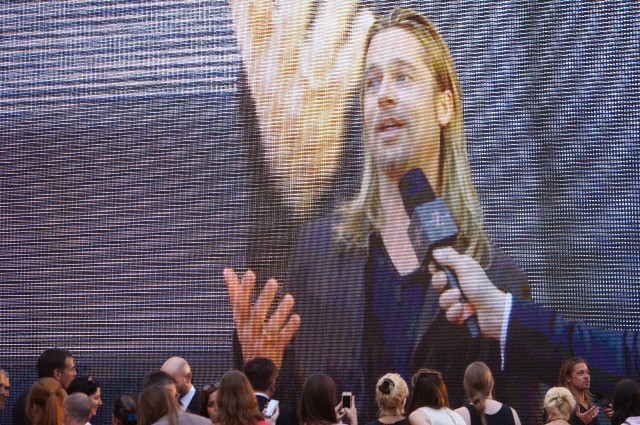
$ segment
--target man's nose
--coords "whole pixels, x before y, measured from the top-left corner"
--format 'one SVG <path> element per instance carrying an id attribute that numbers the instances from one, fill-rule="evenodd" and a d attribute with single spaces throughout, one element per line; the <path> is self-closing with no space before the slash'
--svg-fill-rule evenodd
<path id="1" fill-rule="evenodd" d="M 378 104 L 380 108 L 385 108 L 397 105 L 397 99 L 395 89 L 392 82 L 391 78 L 387 77 L 383 78 L 378 95 Z"/>

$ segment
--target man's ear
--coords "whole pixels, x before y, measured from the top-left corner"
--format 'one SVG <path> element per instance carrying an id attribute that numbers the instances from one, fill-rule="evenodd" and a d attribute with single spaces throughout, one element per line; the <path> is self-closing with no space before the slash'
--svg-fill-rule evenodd
<path id="1" fill-rule="evenodd" d="M 192 374 L 193 373 L 189 372 L 185 375 L 185 379 L 187 383 L 191 384 L 192 380 Z"/>
<path id="2" fill-rule="evenodd" d="M 61 377 L 62 377 L 62 373 L 60 369 L 54 369 L 52 377 L 57 380 L 60 381 Z"/>
<path id="3" fill-rule="evenodd" d="M 453 95 L 450 90 L 445 90 L 437 93 L 436 106 L 436 117 L 441 128 L 446 128 L 449 124 L 453 115 L 454 111 L 454 106 Z"/>

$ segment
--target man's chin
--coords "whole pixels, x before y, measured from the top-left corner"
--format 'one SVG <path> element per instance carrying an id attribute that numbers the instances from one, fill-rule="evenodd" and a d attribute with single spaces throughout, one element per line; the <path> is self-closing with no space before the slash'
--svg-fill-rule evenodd
<path id="1" fill-rule="evenodd" d="M 410 161 L 393 161 L 385 165 L 384 171 L 387 178 L 393 181 L 399 181 L 404 174 L 408 171 L 413 168 L 409 162 Z"/>

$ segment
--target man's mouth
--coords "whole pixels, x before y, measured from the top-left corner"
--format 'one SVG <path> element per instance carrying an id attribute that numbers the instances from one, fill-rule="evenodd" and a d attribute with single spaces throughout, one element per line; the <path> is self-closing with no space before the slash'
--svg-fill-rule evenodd
<path id="1" fill-rule="evenodd" d="M 381 121 L 379 123 L 376 127 L 376 132 L 380 134 L 390 134 L 396 131 L 404 126 L 404 122 L 400 120 L 393 118 L 389 118 Z"/>

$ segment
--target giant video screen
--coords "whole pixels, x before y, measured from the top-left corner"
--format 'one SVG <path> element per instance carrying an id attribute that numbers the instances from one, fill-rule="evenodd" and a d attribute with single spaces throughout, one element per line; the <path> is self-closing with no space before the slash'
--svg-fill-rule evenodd
<path id="1" fill-rule="evenodd" d="M 541 396 L 555 383 L 564 358 L 583 356 L 591 368 L 591 392 L 599 399 L 611 398 L 614 384 L 623 377 L 640 378 L 640 4 L 635 1 L 507 2 L 351 0 L 31 1 L 0 3 L 0 366 L 10 374 L 12 390 L 0 422 L 9 425 L 14 401 L 37 379 L 35 363 L 45 348 L 71 349 L 79 374 L 100 380 L 104 404 L 90 423 L 110 424 L 113 400 L 139 391 L 143 376 L 173 355 L 188 359 L 198 389 L 253 356 L 275 357 L 281 372 L 277 391 L 283 403 L 294 405 L 305 377 L 316 371 L 332 375 L 339 391 L 353 391 L 362 423 L 376 417 L 374 391 L 377 378 L 388 371 L 399 372 L 407 381 L 420 366 L 442 371 L 454 409 L 465 401 L 461 378 L 469 361 L 484 360 L 496 377 L 495 397 L 516 408 L 524 424 L 541 424 Z M 422 170 L 434 194 L 407 206 L 399 187 L 401 176 L 414 167 Z M 451 218 L 450 234 L 424 241 L 433 223 L 418 219 L 423 206 L 435 202 L 438 214 Z M 464 295 L 448 284 L 447 264 Z M 265 284 L 275 301 L 258 298 Z"/>

